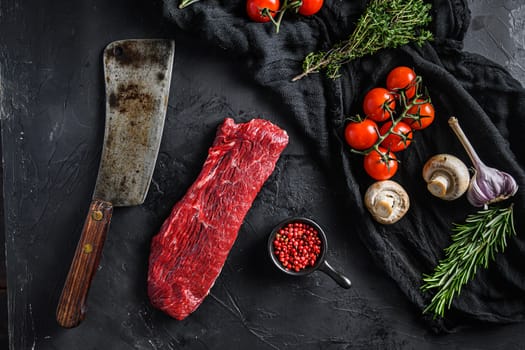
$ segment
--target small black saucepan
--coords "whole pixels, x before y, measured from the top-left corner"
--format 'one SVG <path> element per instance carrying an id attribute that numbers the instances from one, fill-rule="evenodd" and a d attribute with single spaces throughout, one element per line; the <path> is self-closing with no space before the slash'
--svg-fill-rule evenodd
<path id="1" fill-rule="evenodd" d="M 307 275 L 317 270 L 321 270 L 328 275 L 342 287 L 347 288 L 351 288 L 351 281 L 341 273 L 335 270 L 326 260 L 326 253 L 328 249 L 326 236 L 322 228 L 317 223 L 310 219 L 303 217 L 294 217 L 285 220 L 278 224 L 272 231 L 269 237 L 267 247 L 270 257 L 275 266 L 281 271 L 292 276 L 302 276 Z M 316 230 L 321 241 L 321 247 L 320 252 L 313 266 L 309 266 L 297 271 L 288 269 L 283 266 L 274 252 L 274 241 L 278 232 L 291 223 L 301 223 L 314 228 Z"/>

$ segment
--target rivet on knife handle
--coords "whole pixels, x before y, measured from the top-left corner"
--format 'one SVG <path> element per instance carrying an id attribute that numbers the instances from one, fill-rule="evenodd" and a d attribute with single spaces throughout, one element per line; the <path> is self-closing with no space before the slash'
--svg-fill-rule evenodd
<path id="1" fill-rule="evenodd" d="M 89 211 L 75 253 L 74 257 L 61 294 L 56 312 L 57 321 L 61 327 L 70 328 L 77 326 L 84 318 L 86 307 L 85 303 L 92 279 L 98 267 L 101 254 L 107 232 L 109 228 L 113 207 L 110 202 L 94 199 L 91 203 Z"/>

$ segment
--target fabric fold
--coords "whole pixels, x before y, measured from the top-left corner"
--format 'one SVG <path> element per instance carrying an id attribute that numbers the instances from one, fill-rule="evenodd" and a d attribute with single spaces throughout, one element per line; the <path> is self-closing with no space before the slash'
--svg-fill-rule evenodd
<path id="1" fill-rule="evenodd" d="M 525 149 L 520 141 L 525 131 L 525 89 L 502 67 L 480 56 L 462 51 L 462 42 L 470 21 L 470 13 L 466 0 L 434 0 L 432 12 L 435 40 L 422 46 L 409 45 L 396 49 L 387 49 L 344 65 L 341 70 L 342 78 L 333 81 L 320 74 L 314 74 L 294 83 L 289 80 L 301 71 L 301 62 L 307 53 L 328 48 L 349 36 L 366 5 L 366 1 L 327 1 L 322 10 L 313 17 L 288 16 L 277 35 L 271 25 L 249 22 L 244 13 L 244 3 L 203 0 L 183 10 L 178 10 L 174 1 L 164 0 L 164 14 L 183 30 L 200 36 L 204 44 L 221 48 L 234 57 L 242 58 L 247 71 L 257 83 L 270 89 L 298 129 L 311 151 L 328 168 L 343 169 L 348 205 L 356 219 L 356 231 L 379 267 L 394 280 L 409 300 L 422 310 L 432 295 L 420 291 L 423 273 L 430 273 L 443 256 L 443 249 L 449 245 L 452 222 L 463 222 L 466 216 L 477 211 L 464 198 L 446 203 L 429 195 L 420 173 L 425 160 L 438 153 L 452 153 L 471 165 L 464 151 L 448 127 L 447 118 L 452 115 L 457 116 L 486 164 L 512 173 L 521 188 L 513 199 L 517 236 L 510 239 L 505 254 L 499 254 L 488 270 L 480 269 L 474 280 L 464 287 L 460 296 L 456 298 L 444 321 L 425 316 L 430 328 L 436 331 L 449 331 L 481 321 L 498 323 L 517 322 L 525 319 L 525 266 L 521 263 L 525 255 L 524 217 L 525 209 Z M 374 86 L 384 86 L 387 73 L 397 65 L 409 66 L 422 76 L 436 109 L 436 120 L 431 127 L 416 133 L 414 146 L 399 154 L 401 165 L 394 179 L 404 186 L 411 198 L 411 209 L 404 219 L 391 226 L 380 225 L 371 219 L 362 202 L 363 194 L 372 181 L 363 171 L 361 156 L 350 153 L 343 141 L 344 118 L 361 112 L 361 103 L 365 93 Z"/>

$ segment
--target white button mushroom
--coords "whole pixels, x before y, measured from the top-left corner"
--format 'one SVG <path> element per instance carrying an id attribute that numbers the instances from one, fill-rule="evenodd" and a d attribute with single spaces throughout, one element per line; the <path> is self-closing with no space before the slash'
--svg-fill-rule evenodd
<path id="1" fill-rule="evenodd" d="M 396 182 L 389 180 L 385 180 L 376 182 L 369 187 L 366 192 L 364 201 L 367 208 L 375 220 L 383 224 L 393 224 L 402 218 L 408 210 L 410 205 L 408 195 L 401 185 Z"/>
<path id="2" fill-rule="evenodd" d="M 465 193 L 468 188 L 470 179 L 468 168 L 466 166 L 459 158 L 449 154 L 439 154 L 430 158 L 426 163 L 423 168 L 422 174 L 424 179 L 427 183 L 427 188 L 431 194 L 444 200 L 453 200 L 458 198 Z"/>

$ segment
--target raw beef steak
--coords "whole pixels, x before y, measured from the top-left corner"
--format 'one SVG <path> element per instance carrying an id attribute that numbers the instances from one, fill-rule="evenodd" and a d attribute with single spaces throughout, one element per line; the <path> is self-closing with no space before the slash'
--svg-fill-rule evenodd
<path id="1" fill-rule="evenodd" d="M 152 304 L 176 319 L 184 319 L 197 308 L 208 294 L 223 266 L 245 216 L 262 186 L 273 171 L 278 158 L 288 142 L 288 136 L 286 132 L 268 121 L 256 119 L 246 123 L 236 124 L 228 117 L 220 127 L 200 174 L 184 196 L 175 206 L 158 233 L 152 240 L 148 276 L 148 294 Z"/>

